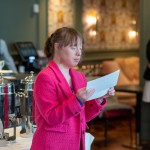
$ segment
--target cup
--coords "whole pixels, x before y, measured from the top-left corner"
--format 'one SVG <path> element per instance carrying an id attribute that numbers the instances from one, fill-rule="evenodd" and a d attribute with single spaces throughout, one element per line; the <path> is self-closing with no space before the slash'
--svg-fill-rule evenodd
<path id="1" fill-rule="evenodd" d="M 0 70 L 2 70 L 3 66 L 4 68 L 5 63 L 4 59 L 3 61 L 2 59 L 0 62 Z"/>
<path id="2" fill-rule="evenodd" d="M 24 73 L 25 71 L 25 66 L 21 65 L 18 67 L 19 74 L 20 73 Z"/>

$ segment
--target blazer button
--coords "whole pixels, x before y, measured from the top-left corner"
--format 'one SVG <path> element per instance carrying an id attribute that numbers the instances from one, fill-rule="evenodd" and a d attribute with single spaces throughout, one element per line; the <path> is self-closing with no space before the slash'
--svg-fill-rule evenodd
<path id="1" fill-rule="evenodd" d="M 86 132 L 83 130 L 82 133 L 83 134 Z"/>
<path id="2" fill-rule="evenodd" d="M 79 114 L 77 113 L 79 112 L 75 112 L 75 115 Z"/>

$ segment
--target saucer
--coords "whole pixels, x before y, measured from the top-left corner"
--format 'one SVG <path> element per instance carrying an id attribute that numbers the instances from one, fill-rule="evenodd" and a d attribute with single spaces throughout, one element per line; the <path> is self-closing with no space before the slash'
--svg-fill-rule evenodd
<path id="1" fill-rule="evenodd" d="M 13 71 L 11 70 L 0 70 L 0 73 L 6 74 L 13 73 Z"/>

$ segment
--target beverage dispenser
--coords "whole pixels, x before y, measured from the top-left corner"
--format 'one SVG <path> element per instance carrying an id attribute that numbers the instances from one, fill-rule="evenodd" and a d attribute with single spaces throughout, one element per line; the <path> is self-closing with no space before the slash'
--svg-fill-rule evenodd
<path id="1" fill-rule="evenodd" d="M 2 72 L 0 75 L 0 118 L 1 124 L 2 128 L 1 126 L 0 136 L 0 140 L 4 139 L 7 140 L 15 140 L 16 138 L 16 128 L 15 111 L 15 87 L 13 82 L 10 82 L 4 78 Z M 10 137 L 9 136 L 9 135 L 4 133 L 4 128 L 14 127 L 14 135 Z M 12 117 L 13 115 L 14 117 L 14 118 Z"/>
<path id="2" fill-rule="evenodd" d="M 25 79 L 21 81 L 20 92 L 19 90 L 18 95 L 20 99 L 20 111 L 22 116 L 22 120 L 21 124 L 22 128 L 20 132 L 20 134 L 22 137 L 26 137 L 30 136 L 30 135 L 32 132 L 32 124 L 34 124 L 33 115 L 32 117 L 33 112 L 32 107 L 33 109 L 33 101 L 34 103 L 33 96 L 33 91 L 34 81 L 35 79 L 33 74 L 35 73 L 32 71 L 31 71 L 29 76 L 25 77 Z"/>

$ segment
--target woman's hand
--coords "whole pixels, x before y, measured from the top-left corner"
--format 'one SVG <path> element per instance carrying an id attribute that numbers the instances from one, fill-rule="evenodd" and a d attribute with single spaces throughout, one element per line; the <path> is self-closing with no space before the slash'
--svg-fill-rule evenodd
<path id="1" fill-rule="evenodd" d="M 107 93 L 103 96 L 96 99 L 99 103 L 102 103 L 104 98 L 111 97 L 109 96 L 114 96 L 115 95 L 115 91 L 114 87 L 113 87 L 109 89 Z"/>
<path id="2" fill-rule="evenodd" d="M 85 86 L 84 88 L 79 89 L 76 94 L 76 96 L 78 99 L 79 100 L 84 103 L 86 100 L 87 102 L 87 99 L 91 96 L 92 96 L 95 91 L 95 89 L 94 88 L 88 89 L 87 90 Z"/>

